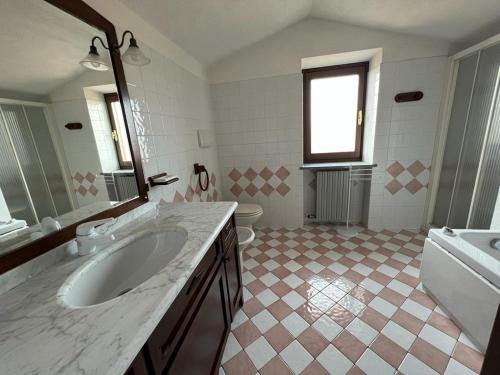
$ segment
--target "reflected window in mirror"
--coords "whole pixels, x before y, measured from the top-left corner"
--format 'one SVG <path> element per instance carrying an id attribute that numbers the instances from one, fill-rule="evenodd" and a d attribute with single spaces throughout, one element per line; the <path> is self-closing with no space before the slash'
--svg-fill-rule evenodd
<path id="1" fill-rule="evenodd" d="M 107 110 L 111 126 L 112 138 L 115 144 L 116 151 L 119 165 L 121 169 L 132 169 L 132 159 L 127 137 L 127 133 L 118 94 L 116 93 L 111 93 L 109 94 L 105 94 L 104 97 L 107 106 Z"/>

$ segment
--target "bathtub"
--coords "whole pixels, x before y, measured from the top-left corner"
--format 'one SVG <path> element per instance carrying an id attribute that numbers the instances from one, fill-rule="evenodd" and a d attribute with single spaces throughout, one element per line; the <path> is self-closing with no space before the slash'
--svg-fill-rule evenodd
<path id="1" fill-rule="evenodd" d="M 446 234 L 440 229 L 431 229 L 425 242 L 420 275 L 423 286 L 431 295 L 448 313 L 455 322 L 471 339 L 481 351 L 485 351 L 488 343 L 496 313 L 500 303 L 500 251 L 492 249 L 490 245 L 491 239 L 500 238 L 500 232 L 488 230 L 453 230 L 453 236 Z"/>

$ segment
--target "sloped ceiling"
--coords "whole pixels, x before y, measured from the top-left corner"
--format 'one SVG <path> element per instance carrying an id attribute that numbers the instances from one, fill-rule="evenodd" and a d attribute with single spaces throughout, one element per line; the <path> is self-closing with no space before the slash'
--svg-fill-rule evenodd
<path id="1" fill-rule="evenodd" d="M 430 37 L 456 43 L 467 41 L 483 33 L 493 31 L 497 22 L 500 31 L 500 0 L 305 0 L 120 0 L 126 5 L 204 64 L 210 65 L 238 50 L 265 38 L 308 16 L 397 32 Z"/>
<path id="2" fill-rule="evenodd" d="M 79 61 L 87 54 L 92 36 L 100 34 L 99 31 L 63 12 L 48 3 L 38 0 L 25 0 L 21 1 L 0 1 L 0 44 L 2 51 L 0 58 L 0 95 L 13 94 L 22 94 L 40 96 L 46 95 L 54 89 L 86 71 L 86 69 L 79 65 Z M 101 53 L 105 52 L 100 48 Z"/>

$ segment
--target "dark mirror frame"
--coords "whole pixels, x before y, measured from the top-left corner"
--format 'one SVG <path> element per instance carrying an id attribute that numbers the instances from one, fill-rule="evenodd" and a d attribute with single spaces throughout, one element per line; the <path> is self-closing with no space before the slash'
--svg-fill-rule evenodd
<path id="1" fill-rule="evenodd" d="M 123 67 L 119 50 L 111 49 L 110 54 L 117 89 L 120 100 L 133 161 L 133 165 L 138 189 L 138 197 L 118 204 L 110 209 L 106 210 L 65 227 L 58 232 L 52 233 L 30 243 L 0 255 L 0 275 L 69 241 L 75 237 L 77 227 L 80 223 L 111 217 L 117 217 L 147 202 L 148 198 L 147 193 L 148 188 L 145 182 L 139 145 L 134 125 L 132 111 Z M 108 45 L 119 45 L 114 25 L 92 8 L 81 0 L 43 0 L 50 4 L 105 33 Z M 81 51 L 83 56 L 88 51 Z"/>

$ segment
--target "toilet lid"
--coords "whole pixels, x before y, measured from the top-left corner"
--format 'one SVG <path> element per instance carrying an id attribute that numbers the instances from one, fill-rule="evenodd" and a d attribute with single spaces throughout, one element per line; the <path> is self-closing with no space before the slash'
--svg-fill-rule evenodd
<path id="1" fill-rule="evenodd" d="M 236 210 L 236 215 L 239 216 L 250 216 L 257 215 L 262 213 L 262 209 L 260 205 L 254 204 L 239 204 Z"/>

